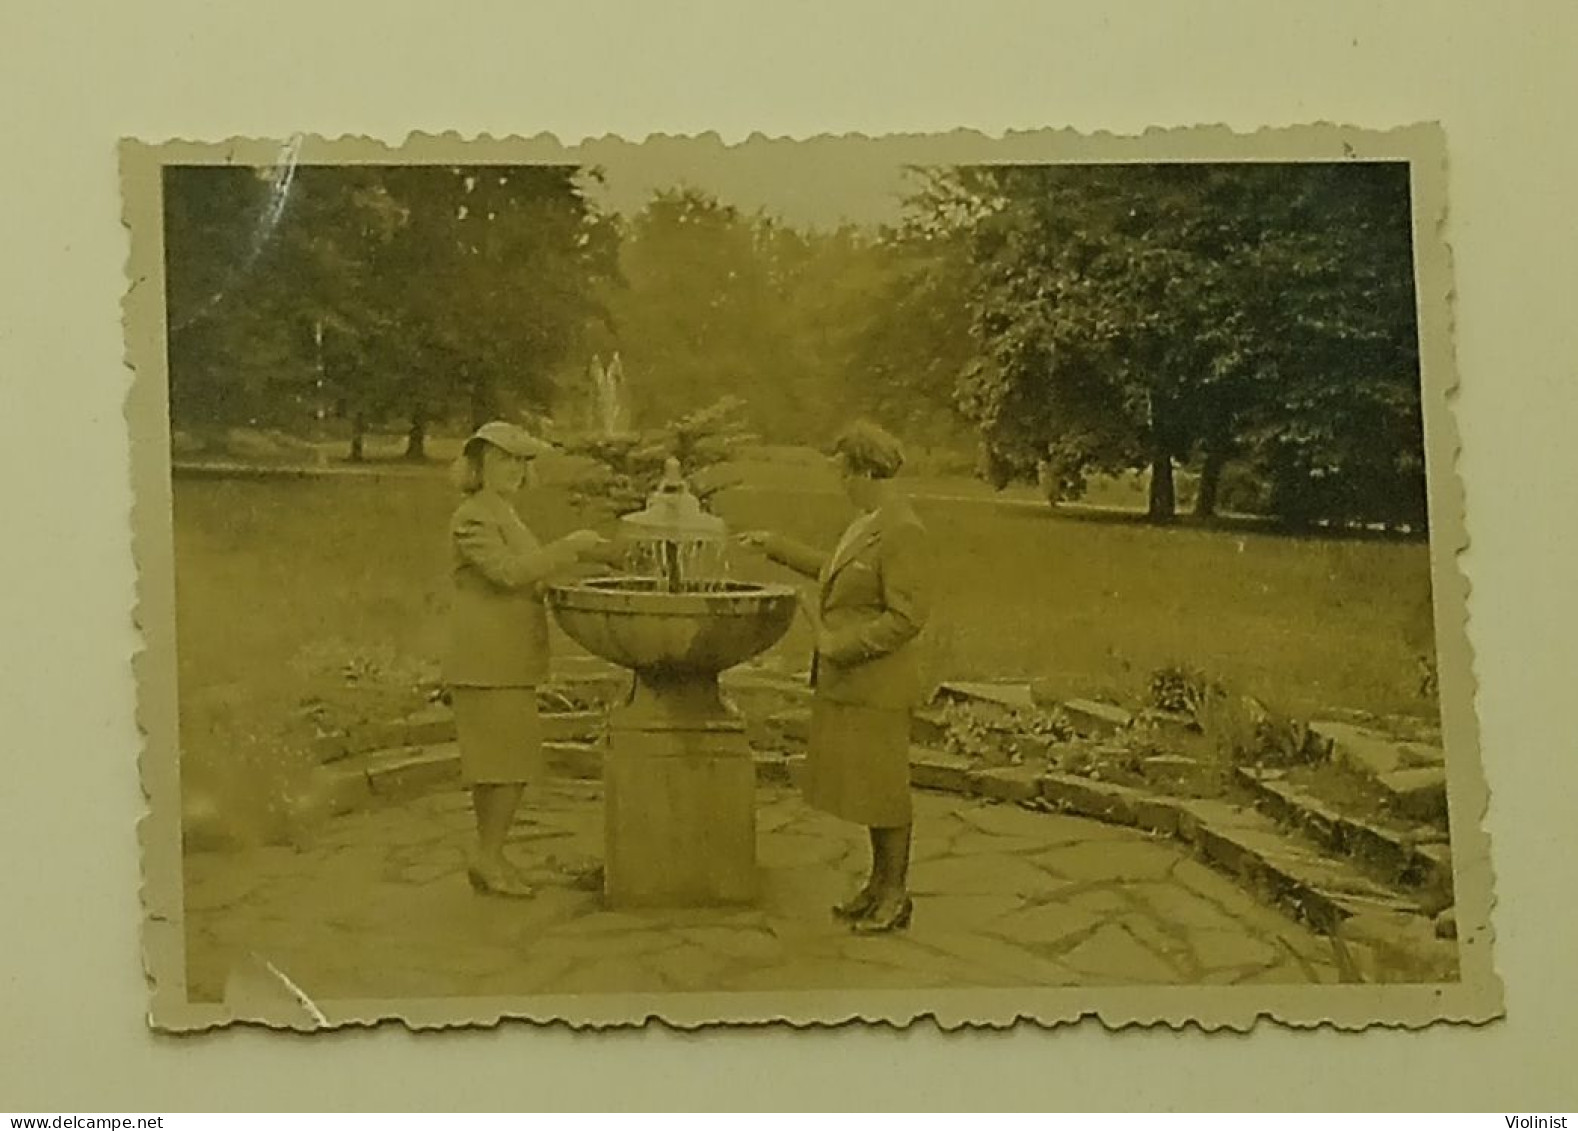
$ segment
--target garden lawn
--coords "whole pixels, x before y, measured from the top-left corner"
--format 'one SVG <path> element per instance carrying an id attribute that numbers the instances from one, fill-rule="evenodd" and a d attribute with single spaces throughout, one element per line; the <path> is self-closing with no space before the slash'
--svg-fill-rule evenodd
<path id="1" fill-rule="evenodd" d="M 1056 695 L 1106 695 L 1133 700 L 1159 666 L 1184 663 L 1283 710 L 1306 712 L 1335 707 L 1386 713 L 1434 714 L 1419 692 L 1419 653 L 1430 649 L 1428 550 L 1422 543 L 1309 539 L 1056 515 L 1046 507 L 998 503 L 976 483 L 925 480 L 914 489 L 969 499 L 918 498 L 916 506 L 931 533 L 934 589 L 929 654 L 935 679 L 1032 678 Z M 239 727 L 267 732 L 348 665 L 360 665 L 371 698 L 381 679 L 432 671 L 441 644 L 448 597 L 446 524 L 456 496 L 436 467 L 430 473 L 258 481 L 177 479 L 175 492 L 179 666 L 184 745 L 190 752 Z M 849 516 L 846 503 L 809 467 L 796 488 L 768 478 L 720 494 L 717 508 L 733 529 L 769 527 L 830 547 Z M 549 539 L 581 524 L 563 490 L 550 485 L 522 497 L 519 510 L 539 535 Z M 797 580 L 785 570 L 736 549 L 732 571 L 745 579 Z M 799 622 L 769 661 L 795 671 L 806 663 L 807 631 Z"/>

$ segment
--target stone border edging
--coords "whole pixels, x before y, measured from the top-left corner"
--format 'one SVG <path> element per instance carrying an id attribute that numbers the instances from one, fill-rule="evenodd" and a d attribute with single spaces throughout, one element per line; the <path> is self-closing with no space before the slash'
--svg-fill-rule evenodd
<path id="1" fill-rule="evenodd" d="M 1436 938 L 1434 920 L 1415 906 L 1340 864 L 1309 851 L 1283 836 L 1270 817 L 1223 802 L 1174 798 L 1129 787 L 1021 766 L 979 767 L 963 757 L 918 747 L 911 763 L 913 784 L 919 788 L 1075 815 L 1175 839 L 1191 847 L 1202 860 L 1291 917 L 1331 939 L 1346 981 L 1396 980 L 1395 976 L 1441 980 L 1455 979 L 1458 960 L 1456 942 Z M 797 784 L 804 762 L 803 754 L 758 756 L 758 781 L 775 784 Z"/>
<path id="2" fill-rule="evenodd" d="M 1235 772 L 1236 779 L 1246 787 L 1280 819 L 1334 852 L 1372 862 L 1397 875 L 1405 886 L 1437 889 L 1450 899 L 1453 889 L 1451 851 L 1445 833 L 1436 832 L 1437 840 L 1420 841 L 1336 811 L 1314 795 L 1281 781 L 1278 775 L 1240 766 Z"/>
<path id="3" fill-rule="evenodd" d="M 911 779 L 916 788 L 1074 815 L 1170 838 L 1189 846 L 1200 859 L 1287 915 L 1330 938 L 1345 981 L 1452 980 L 1458 967 L 1456 943 L 1436 937 L 1435 922 L 1427 910 L 1359 874 L 1350 864 L 1324 857 L 1287 838 L 1270 816 L 1221 801 L 1181 798 L 1022 765 L 986 765 L 927 746 L 943 732 L 935 713 L 917 712 Z M 328 764 L 335 776 L 334 807 L 340 813 L 376 798 L 386 800 L 460 780 L 452 716 L 438 710 L 392 724 L 383 734 L 398 739 L 381 753 L 367 754 L 365 765 Z M 1360 851 L 1420 875 L 1426 887 L 1451 892 L 1451 849 L 1445 844 L 1410 845 L 1374 826 L 1338 814 L 1319 802 L 1241 768 L 1235 776 L 1290 824 L 1333 852 Z M 596 739 L 602 711 L 542 713 L 550 766 L 563 777 L 593 781 L 601 777 L 602 753 Z M 810 712 L 791 709 L 748 723 L 758 785 L 799 785 L 805 755 L 760 749 L 760 745 L 802 745 Z M 766 676 L 757 689 L 799 695 L 809 693 L 798 681 Z M 1121 707 L 1092 721 L 1113 726 Z"/>
<path id="4" fill-rule="evenodd" d="M 1414 904 L 1285 838 L 1270 817 L 1223 802 L 1165 797 L 1129 787 L 1019 766 L 979 768 L 962 756 L 917 747 L 911 776 L 916 788 L 1078 816 L 1177 840 L 1190 847 L 1201 860 L 1295 920 L 1330 938 L 1346 981 L 1412 980 L 1452 980 L 1457 966 L 1456 943 L 1436 937 L 1433 920 Z M 453 742 L 392 751 L 357 771 L 341 769 L 334 793 L 337 812 L 376 800 L 387 801 L 432 788 L 459 785 L 459 753 Z M 547 742 L 550 764 L 561 776 L 593 781 L 601 776 L 602 752 L 594 742 Z M 758 751 L 754 758 L 758 785 L 798 786 L 806 756 Z"/>

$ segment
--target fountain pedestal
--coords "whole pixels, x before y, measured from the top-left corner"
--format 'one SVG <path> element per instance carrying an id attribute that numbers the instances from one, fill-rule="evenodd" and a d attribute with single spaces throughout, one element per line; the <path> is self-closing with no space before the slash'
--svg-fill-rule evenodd
<path id="1" fill-rule="evenodd" d="M 785 634 L 795 614 L 796 596 L 788 586 L 722 582 L 674 591 L 657 579 L 615 578 L 553 587 L 549 601 L 563 630 L 591 652 L 634 671 L 631 697 L 611 714 L 605 758 L 605 895 L 610 905 L 625 907 L 719 906 L 751 901 L 757 893 L 754 768 L 742 720 L 721 700 L 717 675 L 769 647 Z"/>
<path id="2" fill-rule="evenodd" d="M 664 680 L 638 675 L 631 702 L 612 716 L 604 762 L 605 808 L 605 896 L 612 907 L 709 906 L 751 902 L 758 892 L 755 850 L 755 773 L 743 723 L 718 700 L 716 680 Z"/>

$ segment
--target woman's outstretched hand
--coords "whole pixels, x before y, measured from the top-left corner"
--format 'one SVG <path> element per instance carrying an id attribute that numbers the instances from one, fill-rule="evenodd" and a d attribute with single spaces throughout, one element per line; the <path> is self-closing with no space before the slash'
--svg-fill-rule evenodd
<path id="1" fill-rule="evenodd" d="M 582 554 L 583 559 L 591 561 L 605 567 L 623 568 L 627 563 L 628 551 L 626 546 L 617 541 L 604 538 L 602 542 Z"/>
<path id="2" fill-rule="evenodd" d="M 571 548 L 578 557 L 604 562 L 612 553 L 615 544 L 608 538 L 590 529 L 582 529 L 572 532 L 563 539 L 565 545 Z"/>
<path id="3" fill-rule="evenodd" d="M 736 544 L 749 549 L 764 550 L 773 536 L 769 531 L 761 530 L 739 532 L 734 539 Z"/>

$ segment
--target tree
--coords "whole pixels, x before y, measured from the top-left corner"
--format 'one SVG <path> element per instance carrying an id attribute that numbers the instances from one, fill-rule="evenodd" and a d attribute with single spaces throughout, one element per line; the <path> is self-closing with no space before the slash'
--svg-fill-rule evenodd
<path id="1" fill-rule="evenodd" d="M 206 430 L 257 422 L 275 423 L 295 411 L 301 373 L 295 371 L 296 355 L 289 328 L 273 322 L 257 300 L 267 289 L 268 252 L 292 191 L 293 180 L 284 173 L 243 168 L 172 166 L 163 172 L 167 329 L 171 411 L 173 420 L 184 427 Z"/>
<path id="2" fill-rule="evenodd" d="M 410 211 L 391 194 L 378 167 L 309 167 L 298 172 L 291 210 L 281 224 L 270 252 L 270 284 L 258 297 L 259 308 L 276 324 L 290 326 L 304 356 L 308 357 L 320 411 L 329 406 L 350 425 L 350 459 L 362 460 L 364 436 L 371 424 L 400 414 L 418 393 L 407 359 L 415 345 L 416 327 L 400 316 L 396 298 L 400 281 L 390 269 L 391 251 L 410 223 Z"/>
<path id="3" fill-rule="evenodd" d="M 1296 220 L 1257 250 L 1257 267 L 1269 277 L 1297 280 L 1272 297 L 1263 296 L 1259 319 L 1278 330 L 1260 337 L 1255 389 L 1239 421 L 1239 448 L 1269 482 L 1271 511 L 1290 522 L 1382 522 L 1423 527 L 1427 521 L 1417 323 L 1408 170 L 1401 164 L 1319 166 L 1304 172 L 1286 198 Z"/>
<path id="4" fill-rule="evenodd" d="M 865 248 L 864 293 L 848 296 L 843 309 L 826 317 L 854 328 L 839 374 L 854 411 L 884 420 L 910 438 L 953 446 L 967 439 L 968 422 L 958 411 L 954 398 L 960 377 L 975 356 L 970 334 L 968 244 L 954 233 L 902 228 L 885 232 Z"/>
<path id="5" fill-rule="evenodd" d="M 614 269 L 615 233 L 585 200 L 581 171 L 570 167 L 291 166 L 275 172 L 210 168 L 173 171 L 166 198 L 170 254 L 173 411 L 178 417 L 250 422 L 262 414 L 297 424 L 330 406 L 350 424 L 352 458 L 361 455 L 361 436 L 374 422 L 403 421 L 410 458 L 423 457 L 427 424 L 463 402 L 473 424 L 506 412 L 512 400 L 545 406 L 555 394 L 554 372 L 601 313 L 596 300 L 600 281 Z"/>
<path id="6" fill-rule="evenodd" d="M 1150 517 L 1167 520 L 1173 511 L 1172 467 L 1189 446 L 1185 383 L 1199 366 L 1198 345 L 1187 324 L 1210 281 L 1181 247 L 1162 238 L 1184 195 L 1151 170 L 1019 166 L 962 170 L 931 188 L 933 210 L 966 218 L 973 242 L 972 330 L 978 352 L 960 387 L 960 406 L 981 427 L 990 470 L 998 481 L 1040 474 L 1063 496 L 1079 493 L 1088 473 L 1148 467 L 1151 472 Z"/>
<path id="7" fill-rule="evenodd" d="M 752 427 L 774 442 L 823 444 L 848 417 L 868 412 L 911 434 L 937 440 L 957 438 L 958 420 L 951 403 L 952 384 L 969 344 L 955 275 L 940 273 L 936 264 L 957 248 L 844 224 L 830 229 L 799 228 L 761 214 L 747 215 L 695 189 L 661 190 L 623 227 L 619 278 L 608 291 L 609 333 L 599 350 L 617 350 L 623 360 L 636 425 L 672 420 L 750 384 Z"/>
<path id="8" fill-rule="evenodd" d="M 618 515 L 640 510 L 658 484 L 668 458 L 677 459 L 693 493 L 706 506 L 713 496 L 736 481 L 724 469 L 742 447 L 755 439 L 744 423 L 744 401 L 728 395 L 707 406 L 675 418 L 658 427 L 612 435 L 592 431 L 559 437 L 561 445 L 569 453 L 594 459 L 596 465 L 572 487 L 571 492 L 578 504 Z"/>
<path id="9" fill-rule="evenodd" d="M 405 178 L 399 189 L 421 222 L 412 232 L 408 309 L 424 329 L 430 360 L 450 367 L 473 426 L 497 416 L 514 401 L 540 408 L 555 400 L 555 369 L 573 356 L 589 325 L 604 317 L 597 291 L 615 268 L 616 232 L 589 206 L 574 167 L 532 166 L 526 167 L 460 167 L 432 180 Z"/>
<path id="10" fill-rule="evenodd" d="M 776 367 L 783 354 L 768 263 L 758 240 L 762 233 L 756 221 L 707 195 L 689 188 L 659 191 L 625 228 L 620 253 L 622 285 L 611 297 L 613 332 L 630 380 L 635 420 L 649 424 L 672 418 L 736 390 L 745 381 L 764 389 L 773 383 L 762 367 Z M 757 405 L 770 418 L 772 405 Z"/>
<path id="11" fill-rule="evenodd" d="M 1421 443 L 1416 421 L 1418 399 L 1405 168 L 1382 166 L 1199 165 L 1003 166 L 955 169 L 936 176 L 911 204 L 920 228 L 961 234 L 968 242 L 971 330 L 977 353 L 959 382 L 959 404 L 980 430 L 988 472 L 999 483 L 1040 474 L 1056 499 L 1077 497 L 1090 473 L 1149 470 L 1151 519 L 1165 522 L 1174 512 L 1173 467 L 1197 459 L 1203 468 L 1199 508 L 1214 508 L 1217 478 L 1229 457 L 1245 455 L 1279 482 L 1278 507 L 1300 500 L 1320 509 L 1380 506 L 1378 467 L 1404 468 Z M 1293 489 L 1324 473 L 1343 476 L 1344 491 L 1309 494 Z M 1365 430 L 1348 406 L 1380 409 L 1385 428 Z"/>

